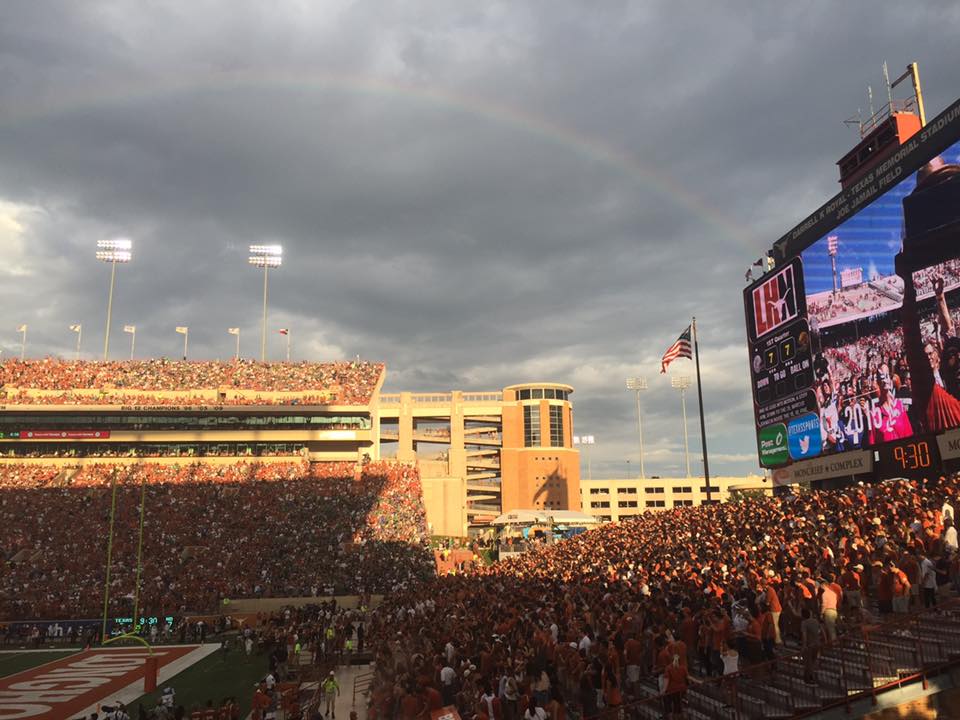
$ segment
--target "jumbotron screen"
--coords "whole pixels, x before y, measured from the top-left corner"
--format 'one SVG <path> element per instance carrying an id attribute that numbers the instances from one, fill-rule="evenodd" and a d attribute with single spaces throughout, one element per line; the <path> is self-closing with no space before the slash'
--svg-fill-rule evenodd
<path id="1" fill-rule="evenodd" d="M 747 288 L 744 295 L 759 458 L 762 466 L 776 468 L 798 461 L 850 451 L 880 448 L 897 440 L 925 437 L 960 427 L 960 153 L 959 128 L 942 125 L 956 134 L 951 145 L 943 146 L 946 135 L 921 135 L 897 157 L 881 164 L 782 239 L 778 248 L 783 254 L 775 269 Z"/>

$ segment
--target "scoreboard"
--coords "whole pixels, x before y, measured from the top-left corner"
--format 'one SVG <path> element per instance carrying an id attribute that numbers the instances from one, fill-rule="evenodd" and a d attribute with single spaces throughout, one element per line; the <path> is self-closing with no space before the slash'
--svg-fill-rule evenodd
<path id="1" fill-rule="evenodd" d="M 751 386 L 759 463 L 783 482 L 827 478 L 872 471 L 879 477 L 930 477 L 941 473 L 944 459 L 960 458 L 960 104 L 959 100 L 861 177 L 772 245 L 773 269 L 745 288 L 743 296 Z"/>
<path id="2" fill-rule="evenodd" d="M 939 474 L 942 463 L 935 436 L 926 435 L 892 442 L 880 446 L 877 450 L 877 458 L 875 468 L 877 474 L 883 477 L 905 477 L 913 479 L 928 478 Z"/>

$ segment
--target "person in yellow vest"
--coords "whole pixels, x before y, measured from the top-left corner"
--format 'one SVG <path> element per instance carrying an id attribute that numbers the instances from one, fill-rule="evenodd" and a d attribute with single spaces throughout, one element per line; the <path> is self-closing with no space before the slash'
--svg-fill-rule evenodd
<path id="1" fill-rule="evenodd" d="M 321 686 L 326 701 L 324 717 L 330 716 L 332 720 L 335 718 L 335 713 L 336 699 L 340 693 L 339 685 L 336 680 L 334 671 L 330 671 L 329 675 L 323 682 Z"/>

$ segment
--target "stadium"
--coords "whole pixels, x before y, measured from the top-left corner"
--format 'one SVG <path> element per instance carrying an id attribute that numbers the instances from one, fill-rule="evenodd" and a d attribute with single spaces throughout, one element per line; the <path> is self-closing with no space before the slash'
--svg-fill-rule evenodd
<path id="1" fill-rule="evenodd" d="M 553 383 L 518 384 L 496 392 L 381 393 L 386 367 L 375 362 L 291 363 L 151 361 L 92 362 L 49 359 L 0 363 L 0 466 L 5 566 L 0 614 L 6 644 L 87 644 L 135 630 L 154 640 L 186 639 L 200 618 L 221 633 L 274 608 L 315 603 L 322 597 L 354 597 L 353 605 L 424 582 L 441 568 L 471 565 L 473 554 L 433 552 L 430 535 L 467 539 L 468 528 L 485 528 L 499 514 L 520 508 L 560 511 L 579 510 L 579 461 L 572 444 L 571 386 Z"/>
<path id="2" fill-rule="evenodd" d="M 498 393 L 378 395 L 386 368 L 376 363 L 292 364 L 173 362 L 96 363 L 49 360 L 4 362 L 2 493 L 3 601 L 6 646 L 46 649 L 55 660 L 6 677 L 0 707 L 4 717 L 78 717 L 90 707 L 110 707 L 95 690 L 26 695 L 50 679 L 105 673 L 113 698 L 127 698 L 128 708 L 162 706 L 171 687 L 196 717 L 307 716 L 325 704 L 324 680 L 333 669 L 343 693 L 333 704 L 377 718 L 410 717 L 452 706 L 462 716 L 517 718 L 539 707 L 556 717 L 663 717 L 679 705 L 686 717 L 792 717 L 880 691 L 954 662 L 960 649 L 960 613 L 952 599 L 960 577 L 952 519 L 960 491 L 956 475 L 923 485 L 902 481 L 829 491 L 767 495 L 638 515 L 490 565 L 476 559 L 477 545 L 431 548 L 423 466 L 432 467 L 418 443 L 448 442 L 450 461 L 480 476 L 459 478 L 462 487 L 499 479 L 500 495 L 544 509 L 570 504 L 578 480 L 576 453 L 570 446 L 570 386 L 546 383 L 512 386 Z M 511 467 L 528 453 L 539 488 L 509 488 Z M 822 615 L 823 648 L 812 661 L 806 645 L 812 614 Z M 468 517 L 512 508 L 486 489 Z M 136 637 L 151 649 L 98 650 L 104 640 L 128 645 Z M 219 671 L 217 690 L 189 675 Z M 90 648 L 76 657 L 59 651 L 74 644 Z M 932 590 L 922 577 L 929 563 L 936 571 Z M 50 654 L 13 656 L 49 662 Z"/>
<path id="3" fill-rule="evenodd" d="M 597 389 L 600 370 L 579 365 L 584 351 L 568 317 L 516 333 L 532 346 L 556 332 L 572 356 L 570 377 L 542 378 L 497 346 L 507 372 L 494 383 L 425 392 L 387 391 L 387 363 L 367 360 L 291 360 L 290 327 L 283 327 L 287 361 L 267 361 L 268 278 L 284 259 L 279 239 L 251 245 L 249 263 L 264 272 L 260 360 L 240 357 L 240 325 L 227 330 L 237 348 L 232 360 L 188 360 L 189 326 L 172 324 L 183 359 L 135 359 L 136 326 L 128 325 L 130 360 L 112 359 L 109 346 L 117 264 L 131 261 L 131 239 L 98 240 L 97 259 L 111 264 L 102 360 L 81 359 L 81 323 L 67 326 L 76 336 L 75 356 L 27 357 L 27 323 L 19 324 L 20 352 L 0 361 L 0 720 L 321 720 L 515 720 L 732 720 L 951 717 L 960 702 L 960 100 L 927 122 L 915 62 L 891 85 L 883 109 L 856 123 L 860 142 L 839 161 L 841 191 L 780 238 L 748 269 L 741 297 L 747 350 L 736 370 L 749 385 L 726 387 L 707 427 L 702 379 L 728 381 L 717 347 L 702 351 L 695 316 L 662 356 L 642 345 L 643 362 L 659 357 L 662 376 L 675 360 L 697 374 L 669 378 L 680 392 L 686 477 L 645 476 L 641 397 L 647 378 L 630 377 L 625 388 L 636 394 L 640 476 L 594 478 L 588 454 L 594 436 L 576 435 L 573 404 Z M 399 316 L 386 311 L 405 285 L 432 282 L 426 250 L 395 264 L 369 237 L 420 214 L 401 201 L 382 221 L 363 185 L 342 181 L 367 225 L 334 228 L 337 249 L 360 246 L 362 259 L 343 264 L 348 287 L 330 286 L 333 309 L 310 319 L 349 336 L 365 311 L 378 314 L 377 342 L 429 343 Z M 530 258 L 509 257 L 511 282 L 527 285 L 502 316 L 489 300 L 501 290 L 490 273 L 470 297 L 458 276 L 403 312 L 441 305 L 475 343 L 547 299 L 547 285 L 568 291 L 550 256 L 562 239 Z M 590 163 L 614 166 L 725 232 L 729 223 L 665 174 L 621 159 L 611 144 L 576 141 Z M 422 178 L 379 147 L 375 173 L 434 204 L 453 184 L 426 182 L 426 167 L 439 158 L 411 144 Z M 492 103 L 481 117 L 535 134 L 544 145 L 575 141 L 577 133 Z M 687 257 L 646 315 L 686 303 L 706 273 Z M 576 233 L 625 233 L 613 213 L 628 195 L 611 185 Z M 467 114 L 483 102 L 407 88 L 406 95 Z M 691 470 L 685 392 L 696 387 L 700 457 Z M 318 330 L 306 357 L 353 357 L 347 342 L 322 344 Z M 443 242 L 492 245 L 444 217 Z M 623 310 L 581 260 L 580 272 L 619 320 Z M 743 461 L 745 434 L 751 475 L 710 472 L 709 438 L 717 470 Z M 231 208 L 251 201 L 239 190 L 252 172 L 233 168 Z M 379 119 L 371 96 L 397 89 L 369 82 L 365 118 Z M 409 115 L 418 132 L 450 142 L 450 134 Z M 498 214 L 473 187 L 469 213 Z M 23 234 L 0 203 L 0 233 Z M 525 236 L 503 213 L 505 246 Z M 435 51 L 425 46 L 395 52 L 405 63 Z M 671 261 L 657 251 L 646 269 L 666 273 Z M 602 422 L 633 429 L 610 405 Z M 278 184 L 269 190 L 285 215 L 290 201 Z M 302 319 L 320 304 L 312 295 L 298 300 Z M 893 89 L 909 78 L 915 93 L 895 101 Z M 164 288 L 164 300 L 174 306 L 190 291 Z M 236 250 L 236 232 L 216 247 L 223 257 Z M 312 139 L 345 131 L 346 124 L 323 126 Z M 741 433 L 735 418 L 752 410 L 754 423 Z M 675 454 L 655 425 L 661 457 Z M 313 166 L 298 182 L 308 188 L 318 174 Z M 124 137 L 115 155 L 140 148 Z M 316 273 L 320 260 L 307 258 L 302 273 Z M 450 155 L 449 165 L 470 166 L 466 156 Z M 413 369 L 408 378 L 449 377 Z M 464 323 L 463 306 L 484 322 Z M 560 176 L 536 166 L 541 182 Z M 217 140 L 228 141 L 217 116 Z"/>

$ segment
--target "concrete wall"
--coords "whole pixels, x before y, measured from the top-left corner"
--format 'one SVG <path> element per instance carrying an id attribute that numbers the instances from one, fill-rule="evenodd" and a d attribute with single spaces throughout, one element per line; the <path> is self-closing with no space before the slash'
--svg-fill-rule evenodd
<path id="1" fill-rule="evenodd" d="M 452 537 L 463 537 L 467 536 L 466 495 L 466 483 L 464 477 L 421 477 L 427 520 L 432 535 Z"/>
<path id="2" fill-rule="evenodd" d="M 260 612 L 272 612 L 288 606 L 299 606 L 329 602 L 331 596 L 313 597 L 258 598 L 244 598 L 232 600 L 229 605 L 222 606 L 222 614 L 228 615 L 253 614 Z M 348 609 L 355 609 L 359 607 L 361 596 L 349 595 L 347 596 L 334 596 L 339 606 Z M 382 601 L 384 595 L 372 595 L 370 599 L 371 607 L 377 607 Z"/>

